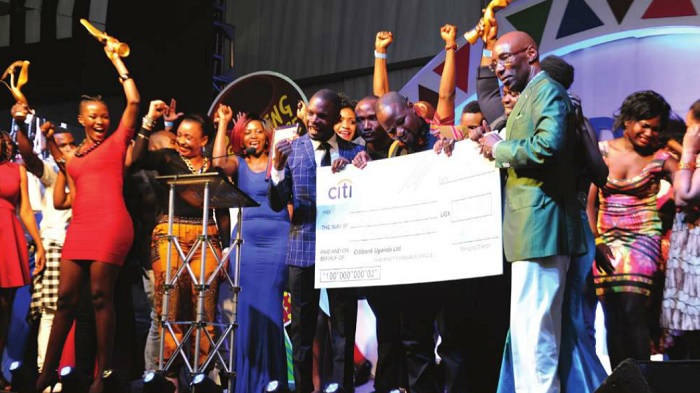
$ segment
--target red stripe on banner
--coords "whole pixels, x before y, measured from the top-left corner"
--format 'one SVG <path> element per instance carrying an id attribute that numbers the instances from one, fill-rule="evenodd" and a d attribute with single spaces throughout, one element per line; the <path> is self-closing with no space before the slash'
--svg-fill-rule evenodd
<path id="1" fill-rule="evenodd" d="M 672 1 L 664 0 L 654 0 L 646 11 L 642 17 L 642 19 L 664 18 L 673 17 L 694 16 L 698 15 L 694 6 L 690 0 L 676 0 Z"/>
<path id="2" fill-rule="evenodd" d="M 456 51 L 456 87 L 466 93 L 468 91 L 470 51 L 471 45 L 466 44 Z M 436 74 L 441 76 L 444 68 L 444 61 L 440 65 L 433 70 Z"/>

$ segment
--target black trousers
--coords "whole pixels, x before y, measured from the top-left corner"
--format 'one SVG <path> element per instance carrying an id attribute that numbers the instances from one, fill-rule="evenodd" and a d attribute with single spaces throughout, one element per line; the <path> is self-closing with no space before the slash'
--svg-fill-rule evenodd
<path id="1" fill-rule="evenodd" d="M 651 339 L 647 316 L 649 305 L 649 297 L 640 294 L 619 292 L 621 293 L 606 293 L 602 301 L 605 318 L 605 324 L 607 332 L 607 345 L 610 358 L 611 368 L 614 368 L 627 358 L 632 358 L 638 360 L 648 360 L 651 355 L 650 341 Z"/>
<path id="2" fill-rule="evenodd" d="M 500 276 L 401 286 L 403 297 L 401 313 L 401 336 L 406 353 L 409 390 L 413 393 L 443 392 L 456 393 L 496 391 L 503 347 L 508 326 L 509 306 L 509 274 Z M 442 339 L 437 351 L 442 361 L 439 368 L 435 365 L 435 334 L 436 330 Z M 473 370 L 479 370 L 477 375 Z"/>
<path id="3" fill-rule="evenodd" d="M 291 330 L 292 352 L 296 392 L 304 393 L 313 392 L 312 367 L 313 361 L 312 350 L 318 315 L 320 290 L 314 288 L 314 266 L 308 267 L 289 266 L 289 288 L 291 296 L 291 309 L 292 313 Z M 331 331 L 333 358 L 333 369 L 331 374 L 330 381 L 340 384 L 347 392 L 353 392 L 354 367 L 353 360 L 357 315 L 357 291 L 353 288 L 347 289 L 329 289 L 328 294 L 331 317 Z"/>
<path id="4" fill-rule="evenodd" d="M 376 331 L 378 356 L 375 373 L 374 388 L 377 393 L 386 393 L 394 389 L 407 386 L 406 361 L 401 336 L 400 308 L 401 302 L 401 286 L 364 287 L 364 293 L 376 319 Z"/>
<path id="5" fill-rule="evenodd" d="M 460 326 L 462 321 L 460 315 L 441 311 L 448 302 L 448 292 L 450 283 L 427 283 L 402 286 L 403 300 L 401 310 L 401 337 L 406 353 L 408 380 L 408 388 L 412 393 L 449 392 L 465 392 L 467 380 L 464 362 L 464 353 L 466 349 L 466 337 L 464 337 L 464 326 Z M 438 349 L 443 365 L 444 371 L 438 369 L 435 357 L 435 339 L 436 327 L 442 341 Z"/>

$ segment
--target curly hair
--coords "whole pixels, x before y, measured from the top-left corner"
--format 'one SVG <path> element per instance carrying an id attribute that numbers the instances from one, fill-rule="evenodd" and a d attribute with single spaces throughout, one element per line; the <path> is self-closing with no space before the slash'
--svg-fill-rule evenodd
<path id="1" fill-rule="evenodd" d="M 341 103 L 339 109 L 341 110 L 345 108 L 349 108 L 354 111 L 355 106 L 357 105 L 357 101 L 352 99 L 346 95 L 346 94 L 342 92 L 338 94 L 340 98 Z"/>
<path id="2" fill-rule="evenodd" d="M 268 152 L 272 141 L 272 128 L 270 123 L 255 113 L 246 113 L 240 120 L 236 121 L 230 135 L 231 144 L 234 154 L 239 155 L 244 155 L 245 149 L 243 144 L 245 132 L 245 130 L 249 123 L 253 121 L 259 121 L 262 125 L 266 140 L 265 152 Z"/>
<path id="3" fill-rule="evenodd" d="M 567 91 L 574 81 L 574 73 L 575 75 L 574 67 L 558 56 L 554 55 L 550 55 L 543 59 L 540 63 L 541 68 L 553 79 L 562 85 Z"/>
<path id="4" fill-rule="evenodd" d="M 663 96 L 651 90 L 646 90 L 633 93 L 626 98 L 618 111 L 615 115 L 614 126 L 615 129 L 624 128 L 626 121 L 637 121 L 651 119 L 659 116 L 661 129 L 663 132 L 667 127 L 670 115 L 670 106 Z"/>

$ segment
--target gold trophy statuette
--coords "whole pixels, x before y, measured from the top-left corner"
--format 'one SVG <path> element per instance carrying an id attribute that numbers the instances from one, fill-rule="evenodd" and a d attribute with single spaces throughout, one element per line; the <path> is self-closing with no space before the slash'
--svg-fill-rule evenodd
<path id="1" fill-rule="evenodd" d="M 80 19 L 80 23 L 87 29 L 89 33 L 99 41 L 105 45 L 110 46 L 118 56 L 123 57 L 128 57 L 130 53 L 130 49 L 128 45 L 119 41 L 116 38 L 112 37 L 93 26 L 90 22 L 85 19 Z"/>
<path id="2" fill-rule="evenodd" d="M 491 27 L 491 20 L 495 18 L 495 12 L 500 9 L 504 8 L 510 4 L 512 0 L 492 0 L 488 5 L 484 11 L 484 15 L 481 19 L 483 22 L 484 29 L 483 30 L 483 34 L 487 34 Z M 470 45 L 474 45 L 478 39 L 479 35 L 476 27 L 475 27 L 464 35 L 466 39 Z"/>
<path id="3" fill-rule="evenodd" d="M 28 67 L 30 63 L 29 61 L 15 61 L 7 68 L 0 79 L 1 82 L 7 86 L 17 103 L 21 103 L 28 107 L 28 102 L 21 89 L 28 81 Z M 15 84 L 15 70 L 21 66 L 21 69 Z M 9 85 L 5 80 L 9 74 L 10 80 Z"/>

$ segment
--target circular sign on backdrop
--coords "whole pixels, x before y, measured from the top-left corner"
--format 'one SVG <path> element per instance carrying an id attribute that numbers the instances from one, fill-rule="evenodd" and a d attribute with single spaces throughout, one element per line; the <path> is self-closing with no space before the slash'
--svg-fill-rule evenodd
<path id="1" fill-rule="evenodd" d="M 273 128 L 297 124 L 296 108 L 300 99 L 307 104 L 307 99 L 299 87 L 289 78 L 279 73 L 268 71 L 260 71 L 243 76 L 237 79 L 224 88 L 215 99 L 209 109 L 208 116 L 213 119 L 217 106 L 222 103 L 231 107 L 235 117 L 238 112 L 255 113 L 268 120 Z"/>

